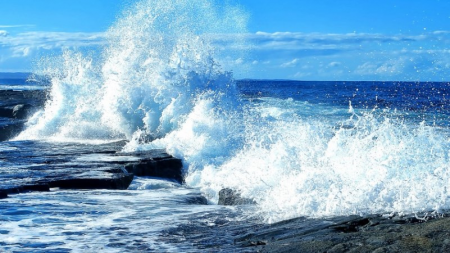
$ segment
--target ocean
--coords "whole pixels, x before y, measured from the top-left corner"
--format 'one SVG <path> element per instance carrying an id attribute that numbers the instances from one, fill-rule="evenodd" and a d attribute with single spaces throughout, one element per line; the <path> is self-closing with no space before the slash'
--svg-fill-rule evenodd
<path id="1" fill-rule="evenodd" d="M 126 11 L 108 31 L 108 43 L 100 52 L 87 54 L 74 50 L 65 51 L 62 55 L 42 60 L 36 68 L 36 75 L 46 80 L 27 82 L 24 77 L 0 79 L 0 90 L 20 89 L 48 91 L 45 106 L 29 117 L 24 130 L 11 140 L 0 143 L 0 176 L 5 178 L 19 170 L 25 179 L 29 168 L 42 165 L 42 161 L 29 158 L 54 152 L 81 164 L 87 156 L 73 152 L 83 147 L 97 149 L 125 140 L 123 145 L 114 147 L 121 153 L 162 149 L 183 161 L 184 184 L 158 178 L 136 177 L 128 190 L 73 190 L 53 189 L 49 192 L 34 192 L 18 194 L 0 201 L 0 249 L 7 252 L 144 252 L 253 251 L 235 246 L 234 238 L 250 233 L 255 226 L 301 217 L 313 219 L 353 215 L 431 212 L 440 213 L 450 208 L 450 152 L 450 82 L 413 82 L 303 81 L 247 79 L 235 80 L 231 72 L 220 68 L 224 52 L 216 52 L 215 40 L 202 34 L 233 34 L 246 32 L 240 25 L 246 17 L 235 8 L 215 5 L 201 0 L 184 3 L 168 1 L 140 1 Z M 237 206 L 217 206 L 219 190 L 229 188 L 239 191 L 242 197 L 252 199 L 256 204 Z M 189 203 L 189 196 L 205 196 L 209 205 Z M 9 158 L 19 156 L 20 162 Z"/>

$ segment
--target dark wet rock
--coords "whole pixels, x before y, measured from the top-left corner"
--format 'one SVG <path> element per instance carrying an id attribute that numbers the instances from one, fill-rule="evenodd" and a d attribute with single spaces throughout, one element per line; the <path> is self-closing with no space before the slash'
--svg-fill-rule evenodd
<path id="1" fill-rule="evenodd" d="M 358 231 L 366 225 L 370 223 L 370 220 L 367 218 L 356 218 L 356 219 L 333 226 L 331 226 L 331 228 L 339 232 L 349 233 Z"/>
<path id="2" fill-rule="evenodd" d="M 17 119 L 25 119 L 32 115 L 32 113 L 36 111 L 36 108 L 33 106 L 29 104 L 21 104 L 14 106 L 12 110 L 12 116 Z"/>
<path id="3" fill-rule="evenodd" d="M 0 117 L 6 118 L 21 119 L 26 119 L 27 117 L 32 116 L 30 115 L 38 109 L 34 106 L 30 104 L 16 104 L 18 105 L 13 105 L 4 107 L 0 107 Z"/>
<path id="4" fill-rule="evenodd" d="M 24 185 L 7 188 L 5 188 L 1 191 L 4 191 L 9 194 L 15 194 L 29 192 L 37 191 L 39 192 L 50 191 L 50 188 L 48 184 L 35 184 L 31 185 Z"/>
<path id="5" fill-rule="evenodd" d="M 13 109 L 10 107 L 0 107 L 0 117 L 9 118 L 13 118 Z"/>
<path id="6" fill-rule="evenodd" d="M 207 199 L 199 193 L 195 194 L 191 193 L 191 194 L 186 195 L 184 201 L 187 204 L 203 205 L 207 205 L 208 203 Z"/>
<path id="7" fill-rule="evenodd" d="M 23 91 L 9 90 L 0 90 L 0 141 L 5 141 L 14 137 L 22 131 L 25 123 L 25 119 L 29 117 L 40 108 L 42 108 L 45 102 L 47 92 L 42 90 L 27 90 Z"/>
<path id="8" fill-rule="evenodd" d="M 6 191 L 4 190 L 0 190 L 0 199 L 3 199 L 8 197 L 8 195 Z"/>
<path id="9" fill-rule="evenodd" d="M 143 159 L 141 159 L 139 163 L 132 163 L 125 165 L 125 169 L 129 172 L 134 174 L 137 176 L 145 176 L 158 177 L 170 179 L 173 179 L 180 183 L 183 183 L 182 166 L 182 160 L 169 156 L 166 154 L 162 157 L 146 157 Z"/>
<path id="10" fill-rule="evenodd" d="M 233 239 L 238 235 L 240 235 L 248 231 L 252 231 L 259 225 L 255 225 L 256 220 L 248 219 L 244 221 L 240 218 L 240 214 L 229 208 L 214 208 L 207 212 L 196 212 L 189 215 L 189 220 L 181 224 L 162 230 L 159 236 L 158 241 L 165 243 L 173 243 L 188 242 L 197 249 L 195 252 L 256 252 L 254 247 L 240 248 L 233 243 Z"/>
<path id="11" fill-rule="evenodd" d="M 2 120 L 0 117 L 0 141 L 5 141 L 10 139 L 14 137 L 20 133 L 23 130 L 25 121 L 13 120 Z"/>
<path id="12" fill-rule="evenodd" d="M 251 248 L 255 251 L 262 252 L 446 252 L 450 247 L 450 218 L 445 215 L 435 216 L 421 215 L 424 219 L 414 215 L 408 216 L 385 217 L 380 215 L 372 215 L 364 217 L 356 216 L 337 217 L 326 219 L 311 219 L 299 218 L 268 225 L 263 225 L 244 235 L 238 236 L 235 240 L 235 244 L 245 249 Z"/>
<path id="13" fill-rule="evenodd" d="M 219 197 L 218 204 L 221 205 L 240 205 L 251 204 L 255 204 L 255 203 L 252 199 L 244 198 L 241 197 L 239 192 L 235 190 L 229 188 L 225 188 L 219 191 Z"/>
<path id="14" fill-rule="evenodd" d="M 128 188 L 131 183 L 133 179 L 133 174 L 127 173 L 120 174 L 114 174 L 108 178 L 73 178 L 50 181 L 49 184 L 52 187 L 57 187 L 63 189 L 114 189 L 123 190 Z"/>
<path id="15" fill-rule="evenodd" d="M 181 161 L 169 155 L 163 150 L 153 150 L 145 152 L 125 153 L 117 152 L 125 145 L 124 141 L 99 145 L 91 145 L 67 143 L 48 143 L 32 141 L 3 142 L 5 150 L 0 151 L 0 161 L 3 165 L 0 169 L 5 171 L 0 174 L 0 190 L 6 190 L 11 193 L 19 193 L 30 190 L 34 191 L 41 190 L 45 191 L 49 188 L 76 189 L 127 189 L 134 178 L 134 174 L 129 172 L 125 168 L 138 168 L 147 173 L 151 172 L 153 176 L 157 176 L 182 182 L 182 168 Z M 199 203 L 206 201 L 196 197 L 193 201 Z"/>
<path id="16" fill-rule="evenodd" d="M 64 169 L 60 168 L 59 171 L 50 172 L 42 179 L 38 182 L 48 184 L 51 188 L 72 189 L 114 189 L 123 190 L 128 188 L 133 179 L 134 175 L 127 172 L 127 171 L 120 167 L 113 169 L 107 167 L 89 168 L 81 166 L 77 168 L 72 167 Z"/>
<path id="17" fill-rule="evenodd" d="M 50 191 L 50 186 L 47 184 L 38 184 L 36 185 L 25 185 L 23 186 L 23 190 L 24 192 L 29 191 L 38 191 L 43 192 Z"/>
<path id="18" fill-rule="evenodd" d="M 0 90 L 0 108 L 8 108 L 12 109 L 16 105 L 24 104 L 22 105 L 28 104 L 34 107 L 41 107 L 44 105 L 47 98 L 47 90 Z M 5 116 L 0 116 L 3 117 Z"/>

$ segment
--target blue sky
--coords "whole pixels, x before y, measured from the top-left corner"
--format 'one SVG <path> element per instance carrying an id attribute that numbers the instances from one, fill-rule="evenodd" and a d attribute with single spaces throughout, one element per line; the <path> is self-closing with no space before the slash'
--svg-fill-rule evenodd
<path id="1" fill-rule="evenodd" d="M 299 0 L 233 0 L 249 13 L 248 33 L 245 35 L 252 46 L 249 54 L 243 59 L 232 59 L 226 68 L 232 68 L 237 78 L 295 79 L 300 80 L 397 80 L 420 81 L 450 81 L 450 1 L 428 0 L 379 0 L 375 1 L 345 0 L 336 1 L 326 0 L 305 1 Z M 123 7 L 134 2 L 130 0 L 47 0 L 43 1 L 29 0 L 0 0 L 0 72 L 23 71 L 30 71 L 34 63 L 39 57 L 57 52 L 63 48 L 91 48 L 100 46 L 105 43 L 104 31 L 112 24 Z"/>

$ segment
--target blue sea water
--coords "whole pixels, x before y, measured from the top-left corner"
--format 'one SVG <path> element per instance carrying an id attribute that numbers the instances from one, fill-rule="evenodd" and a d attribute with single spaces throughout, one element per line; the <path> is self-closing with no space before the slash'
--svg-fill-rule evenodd
<path id="1" fill-rule="evenodd" d="M 24 73 L 18 72 L 20 73 L 0 73 L 0 90 L 43 90 L 48 88 L 49 83 L 42 80 L 37 80 L 35 76 L 30 73 Z"/>
<path id="2" fill-rule="evenodd" d="M 63 145 L 96 145 L 125 140 L 124 152 L 163 148 L 183 161 L 186 184 L 181 186 L 169 181 L 151 178 L 137 178 L 127 191 L 73 191 L 53 190 L 47 193 L 25 193 L 0 201 L 0 248 L 13 252 L 75 252 L 88 251 L 111 252 L 170 251 L 196 252 L 201 249 L 213 251 L 239 251 L 233 245 L 233 236 L 244 233 L 253 224 L 274 222 L 301 216 L 316 218 L 353 214 L 439 212 L 450 208 L 450 180 L 449 83 L 397 82 L 326 82 L 259 80 L 234 80 L 231 72 L 221 68 L 232 53 L 219 51 L 213 35 L 228 36 L 245 33 L 246 15 L 237 8 L 203 0 L 186 2 L 165 0 L 161 1 L 142 0 L 129 7 L 107 32 L 108 44 L 97 54 L 69 50 L 57 57 L 49 57 L 38 64 L 35 74 L 50 81 L 43 86 L 0 80 L 1 89 L 48 88 L 48 100 L 43 108 L 28 119 L 26 129 L 11 141 L 0 143 L 0 153 L 29 152 L 37 145 L 42 149 L 64 149 Z M 244 197 L 253 199 L 257 204 L 239 207 L 217 207 L 218 192 L 225 187 L 239 190 Z M 12 163 L 6 158 L 0 161 L 1 173 L 33 166 L 33 161 Z M 186 194 L 199 194 L 206 197 L 211 205 L 205 206 L 186 203 Z"/>

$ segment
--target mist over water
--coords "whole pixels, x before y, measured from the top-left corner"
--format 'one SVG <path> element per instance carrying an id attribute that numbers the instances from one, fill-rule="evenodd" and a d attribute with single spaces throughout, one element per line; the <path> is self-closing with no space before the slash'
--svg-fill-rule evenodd
<path id="1" fill-rule="evenodd" d="M 246 32 L 246 14 L 238 8 L 204 0 L 183 1 L 167 0 L 144 0 L 129 8 L 107 32 L 108 42 L 100 53 L 85 54 L 77 51 L 67 51 L 59 57 L 47 59 L 40 63 L 41 73 L 51 78 L 50 97 L 44 109 L 30 118 L 27 129 L 16 139 L 40 139 L 54 141 L 100 142 L 128 139 L 125 151 L 165 148 L 170 153 L 184 160 L 187 185 L 200 188 L 211 201 L 217 201 L 217 192 L 224 187 L 239 189 L 244 197 L 253 198 L 258 204 L 259 214 L 269 222 L 300 216 L 322 217 L 324 216 L 382 212 L 413 212 L 449 208 L 450 173 L 448 169 L 450 144 L 447 130 L 420 121 L 408 120 L 392 111 L 364 110 L 320 104 L 309 104 L 299 100 L 262 97 L 257 101 L 244 98 L 237 89 L 231 70 L 222 69 L 221 64 L 226 54 L 234 56 L 235 52 L 222 52 L 214 45 L 214 35 L 236 36 Z"/>

